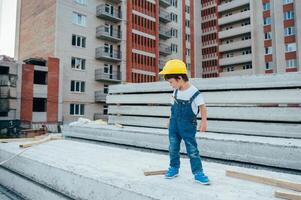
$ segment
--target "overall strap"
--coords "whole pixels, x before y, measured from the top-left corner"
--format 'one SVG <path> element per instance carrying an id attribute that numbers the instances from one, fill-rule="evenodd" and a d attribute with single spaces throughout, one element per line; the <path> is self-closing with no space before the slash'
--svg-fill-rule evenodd
<path id="1" fill-rule="evenodd" d="M 196 91 L 192 97 L 190 98 L 190 102 L 194 102 L 193 101 L 199 94 L 201 94 L 200 91 Z"/>
<path id="2" fill-rule="evenodd" d="M 178 89 L 175 90 L 175 94 L 174 98 L 177 99 L 177 97 Z"/>

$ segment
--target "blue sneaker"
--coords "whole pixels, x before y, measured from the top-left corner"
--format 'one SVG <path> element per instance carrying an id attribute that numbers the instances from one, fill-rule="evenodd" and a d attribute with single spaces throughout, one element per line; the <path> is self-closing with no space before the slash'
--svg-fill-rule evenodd
<path id="1" fill-rule="evenodd" d="M 165 174 L 165 178 L 170 179 L 177 177 L 179 172 L 179 169 L 174 167 L 169 167 L 169 168 Z"/>
<path id="2" fill-rule="evenodd" d="M 210 182 L 207 176 L 202 172 L 197 172 L 199 173 L 196 173 L 194 177 L 195 181 L 204 185 L 209 185 L 210 183 Z"/>

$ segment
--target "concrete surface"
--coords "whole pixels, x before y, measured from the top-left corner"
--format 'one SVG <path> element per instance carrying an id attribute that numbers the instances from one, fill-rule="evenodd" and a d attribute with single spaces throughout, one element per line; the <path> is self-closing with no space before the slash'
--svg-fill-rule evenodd
<path id="1" fill-rule="evenodd" d="M 56 141 L 52 141 L 34 147 L 4 165 L 5 168 L 23 176 L 30 180 L 54 191 L 75 199 L 159 199 L 198 199 L 223 200 L 250 199 L 257 200 L 274 199 L 274 191 L 278 188 L 227 177 L 225 175 L 225 169 L 239 170 L 255 174 L 260 174 L 271 177 L 280 178 L 297 182 L 301 182 L 301 176 L 279 173 L 262 170 L 248 169 L 207 162 L 203 162 L 205 172 L 208 174 L 212 182 L 212 186 L 204 186 L 194 182 L 190 171 L 189 160 L 182 158 L 180 176 L 172 180 L 165 179 L 161 176 L 153 176 L 147 177 L 143 175 L 143 170 L 157 170 L 166 169 L 169 161 L 168 156 L 138 151 L 105 146 L 68 140 L 60 140 Z M 19 143 L 15 143 L 0 144 L 0 161 L 4 160 L 13 155 L 21 151 L 18 146 Z M 10 174 L 1 174 L 0 184 L 4 185 L 15 184 L 16 179 L 8 179 Z M 22 189 L 34 192 L 29 184 L 24 184 Z M 30 198 L 33 199 L 51 199 L 46 196 L 40 195 L 39 198 Z"/>
<path id="2" fill-rule="evenodd" d="M 198 133 L 197 139 L 201 155 L 209 157 L 244 162 L 264 165 L 284 168 L 301 170 L 301 139 L 289 139 L 273 137 L 264 137 L 243 135 L 225 134 L 207 132 L 203 134 Z M 163 150 L 168 150 L 168 134 L 166 129 L 128 127 L 120 128 L 110 125 L 106 126 L 104 125 L 88 124 L 90 125 L 72 126 L 63 126 L 63 133 L 65 136 L 72 137 L 123 144 L 135 146 Z M 180 149 L 185 152 L 184 146 Z"/>

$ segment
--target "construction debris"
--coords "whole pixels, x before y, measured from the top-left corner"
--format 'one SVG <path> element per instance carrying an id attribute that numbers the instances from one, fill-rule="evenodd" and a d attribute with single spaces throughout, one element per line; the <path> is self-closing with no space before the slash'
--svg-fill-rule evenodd
<path id="1" fill-rule="evenodd" d="M 30 141 L 34 141 L 42 139 L 48 136 L 48 134 L 44 134 L 46 135 L 41 135 L 33 137 L 23 138 L 14 138 L 0 139 L 0 143 L 4 143 L 15 142 Z"/>
<path id="2" fill-rule="evenodd" d="M 275 197 L 278 198 L 290 200 L 301 200 L 301 195 L 295 194 L 284 192 L 276 191 L 275 193 Z"/>
<path id="3" fill-rule="evenodd" d="M 296 183 L 289 181 L 272 178 L 262 176 L 254 175 L 242 172 L 236 171 L 226 170 L 226 176 L 242 179 L 259 183 L 275 186 L 283 188 L 297 191 L 301 192 L 301 183 Z"/>
<path id="4" fill-rule="evenodd" d="M 27 137 L 32 138 L 33 137 L 47 134 L 48 130 L 46 126 L 42 126 L 42 128 L 36 129 L 29 129 L 21 130 L 21 135 L 25 136 L 23 137 Z"/>
<path id="5" fill-rule="evenodd" d="M 19 147 L 21 148 L 25 148 L 32 147 L 32 146 L 40 144 L 53 140 L 63 139 L 63 136 L 59 134 L 60 135 L 50 135 L 38 141 L 30 143 L 24 144 L 20 144 Z"/>
<path id="6" fill-rule="evenodd" d="M 166 170 L 159 170 L 155 171 L 144 171 L 144 175 L 147 176 L 159 175 L 163 175 L 168 171 Z"/>

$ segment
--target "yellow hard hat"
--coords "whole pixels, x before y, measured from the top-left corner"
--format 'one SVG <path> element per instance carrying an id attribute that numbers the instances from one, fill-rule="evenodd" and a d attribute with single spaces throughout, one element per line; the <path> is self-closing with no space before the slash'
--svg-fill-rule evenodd
<path id="1" fill-rule="evenodd" d="M 164 66 L 162 71 L 159 73 L 160 75 L 173 74 L 187 74 L 187 70 L 186 65 L 182 60 L 177 59 L 173 59 L 166 62 L 165 66 Z"/>

